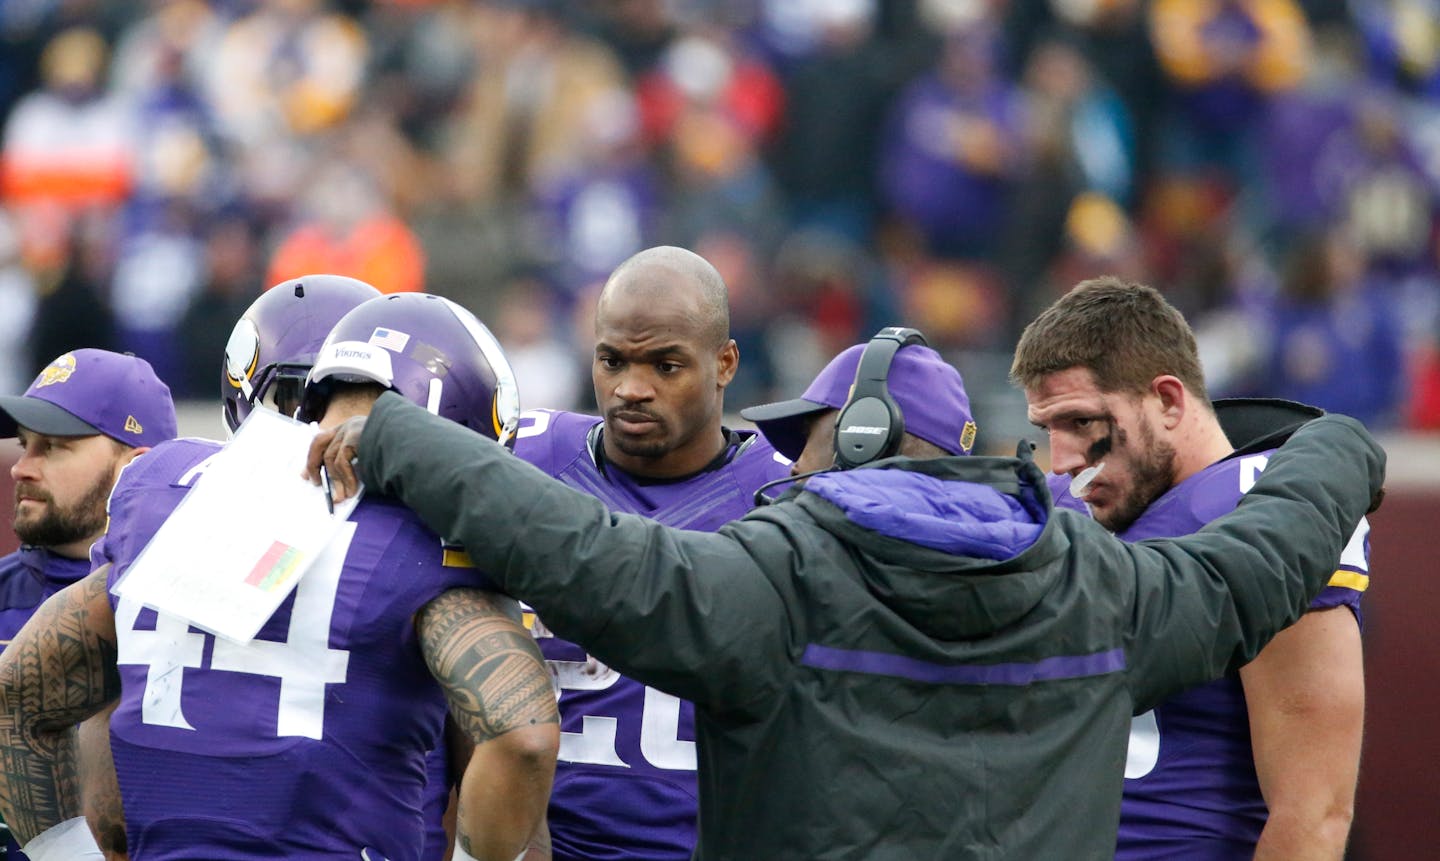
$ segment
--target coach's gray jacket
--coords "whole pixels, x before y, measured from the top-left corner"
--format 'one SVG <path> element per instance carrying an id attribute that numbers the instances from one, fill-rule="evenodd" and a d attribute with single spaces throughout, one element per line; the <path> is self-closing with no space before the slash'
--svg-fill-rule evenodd
<path id="1" fill-rule="evenodd" d="M 1332 415 L 1306 425 L 1277 454 L 1236 512 L 1185 538 L 1126 545 L 1074 512 L 1052 510 L 1043 474 L 1028 458 L 891 459 L 863 469 L 814 477 L 786 498 L 712 534 L 671 529 L 637 516 L 610 513 L 600 502 L 544 476 L 494 443 L 387 394 L 376 404 L 361 441 L 361 477 L 372 490 L 397 495 L 439 533 L 464 541 L 475 563 L 517 597 L 533 605 L 552 629 L 627 675 L 696 703 L 700 794 L 699 859 L 745 861 L 780 859 L 1010 859 L 1035 861 L 1112 858 L 1130 717 L 1178 690 L 1239 667 L 1300 613 L 1322 585 L 1383 478 L 1384 454 L 1356 421 Z"/>

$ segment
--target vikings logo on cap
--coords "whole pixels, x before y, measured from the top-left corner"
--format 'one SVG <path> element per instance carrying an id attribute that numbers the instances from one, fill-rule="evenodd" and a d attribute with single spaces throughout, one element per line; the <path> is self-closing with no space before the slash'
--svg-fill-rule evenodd
<path id="1" fill-rule="evenodd" d="M 66 353 L 57 358 L 41 372 L 33 387 L 39 388 L 68 381 L 76 368 L 76 361 L 74 355 L 70 353 Z"/>
<path id="2" fill-rule="evenodd" d="M 969 453 L 974 444 L 977 433 L 977 428 L 976 423 L 972 420 L 966 420 L 959 438 L 959 445 L 964 452 Z"/>
<path id="3" fill-rule="evenodd" d="M 258 367 L 260 355 L 260 337 L 255 324 L 247 318 L 241 318 L 234 327 L 225 348 L 225 367 L 227 379 L 233 387 L 243 390 L 248 398 L 251 391 L 251 380 Z"/>

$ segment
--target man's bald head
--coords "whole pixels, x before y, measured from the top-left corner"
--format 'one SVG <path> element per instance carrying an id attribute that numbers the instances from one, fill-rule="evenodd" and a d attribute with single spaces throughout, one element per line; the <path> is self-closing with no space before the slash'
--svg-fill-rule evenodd
<path id="1" fill-rule="evenodd" d="M 620 265 L 607 282 L 597 302 L 595 321 L 595 356 L 592 371 L 597 403 L 605 419 L 603 439 L 605 458 L 630 474 L 652 478 L 670 478 L 694 473 L 713 461 L 728 446 L 729 438 L 722 430 L 724 390 L 735 374 L 739 350 L 729 336 L 728 293 L 721 277 L 711 263 L 682 248 L 663 246 L 642 251 Z"/>
<path id="2" fill-rule="evenodd" d="M 721 276 L 714 266 L 697 254 L 677 246 L 658 246 L 641 251 L 627 259 L 616 268 L 604 286 L 597 303 L 597 328 L 607 313 L 607 307 L 623 294 L 628 299 L 659 303 L 681 302 L 698 341 L 716 349 L 729 341 L 729 302 L 728 291 Z"/>

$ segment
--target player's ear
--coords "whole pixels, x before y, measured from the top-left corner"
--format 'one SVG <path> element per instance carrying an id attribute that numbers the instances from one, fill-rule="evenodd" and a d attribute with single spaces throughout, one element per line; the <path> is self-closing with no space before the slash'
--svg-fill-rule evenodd
<path id="1" fill-rule="evenodd" d="M 1178 425 L 1189 406 L 1189 394 L 1180 380 L 1172 375 L 1160 375 L 1152 381 L 1150 388 L 1159 401 L 1160 413 L 1164 427 L 1171 429 Z"/>
<path id="2" fill-rule="evenodd" d="M 738 346 L 733 339 L 729 339 L 721 347 L 717 354 L 717 383 L 722 388 L 728 385 L 736 373 L 739 359 Z"/>
<path id="3" fill-rule="evenodd" d="M 137 457 L 149 451 L 152 447 L 148 446 L 127 447 L 122 449 L 118 459 L 118 465 L 123 466 L 128 464 Z"/>
<path id="4" fill-rule="evenodd" d="M 129 447 L 119 443 L 119 451 L 113 465 L 112 483 L 118 480 L 121 471 L 139 456 L 150 450 L 150 446 Z"/>

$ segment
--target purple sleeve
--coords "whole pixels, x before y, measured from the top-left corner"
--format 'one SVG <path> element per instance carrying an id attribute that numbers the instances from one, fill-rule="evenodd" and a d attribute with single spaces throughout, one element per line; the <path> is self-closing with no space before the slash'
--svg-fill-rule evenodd
<path id="1" fill-rule="evenodd" d="M 1369 561 L 1370 551 L 1368 521 L 1362 519 L 1341 556 L 1338 566 L 1327 585 L 1312 603 L 1310 609 L 1315 610 L 1344 606 L 1350 608 L 1360 623 L 1364 624 L 1360 601 L 1370 585 Z"/>

